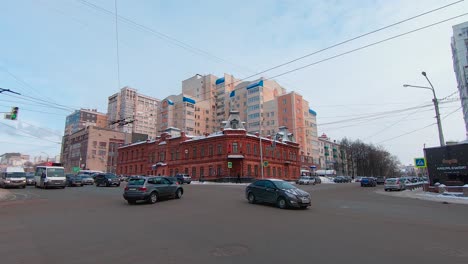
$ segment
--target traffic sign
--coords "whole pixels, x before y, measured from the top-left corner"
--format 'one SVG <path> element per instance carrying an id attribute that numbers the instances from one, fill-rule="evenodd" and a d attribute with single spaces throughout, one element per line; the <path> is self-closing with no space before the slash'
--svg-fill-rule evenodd
<path id="1" fill-rule="evenodd" d="M 426 168 L 427 166 L 426 159 L 424 158 L 416 158 L 414 159 L 415 163 L 415 167 L 420 168 Z"/>
<path id="2" fill-rule="evenodd" d="M 264 161 L 263 163 L 263 167 L 267 167 L 269 164 L 269 162 L 268 161 Z"/>
<path id="3" fill-rule="evenodd" d="M 72 171 L 75 173 L 78 173 L 80 171 L 80 167 L 72 167 Z"/>
<path id="4" fill-rule="evenodd" d="M 232 162 L 228 162 L 228 168 L 231 169 L 232 167 Z"/>

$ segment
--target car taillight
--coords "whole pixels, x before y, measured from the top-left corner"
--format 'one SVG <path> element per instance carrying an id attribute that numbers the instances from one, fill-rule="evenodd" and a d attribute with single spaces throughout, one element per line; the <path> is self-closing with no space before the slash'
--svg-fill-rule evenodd
<path id="1" fill-rule="evenodd" d="M 147 188 L 145 187 L 141 187 L 137 189 L 140 191 L 147 191 Z"/>
<path id="2" fill-rule="evenodd" d="M 127 191 L 130 189 L 127 187 L 126 186 L 124 190 Z"/>
<path id="3" fill-rule="evenodd" d="M 179 185 L 179 182 L 177 181 L 174 183 L 177 185 Z"/>

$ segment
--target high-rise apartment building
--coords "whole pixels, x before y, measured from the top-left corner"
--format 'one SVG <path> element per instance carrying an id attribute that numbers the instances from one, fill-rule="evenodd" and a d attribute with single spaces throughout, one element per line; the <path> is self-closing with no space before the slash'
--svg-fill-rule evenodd
<path id="1" fill-rule="evenodd" d="M 67 116 L 65 126 L 64 135 L 70 135 L 88 126 L 95 126 L 99 127 L 104 128 L 108 126 L 107 115 L 99 112 L 95 109 L 81 109 L 79 110 L 75 110 L 75 112 Z"/>
<path id="2" fill-rule="evenodd" d="M 158 111 L 160 100 L 152 97 L 140 94 L 136 89 L 128 87 L 123 87 L 120 92 L 113 95 L 108 98 L 108 116 L 109 128 L 120 132 L 129 133 L 135 133 L 146 134 L 151 138 L 155 138 L 157 134 Z"/>
<path id="3" fill-rule="evenodd" d="M 468 22 L 464 22 L 464 23 L 453 26 L 453 35 L 451 43 L 454 69 L 458 85 L 459 94 L 461 101 L 467 136 L 468 138 Z"/>
<path id="4" fill-rule="evenodd" d="M 312 157 L 313 163 L 318 164 L 319 162 L 319 145 L 317 131 L 316 112 L 309 107 L 309 103 L 299 94 L 295 92 L 291 92 L 277 97 L 277 109 L 276 118 L 279 126 L 286 126 L 293 133 L 297 143 L 299 143 L 301 150 L 301 155 L 308 157 Z"/>

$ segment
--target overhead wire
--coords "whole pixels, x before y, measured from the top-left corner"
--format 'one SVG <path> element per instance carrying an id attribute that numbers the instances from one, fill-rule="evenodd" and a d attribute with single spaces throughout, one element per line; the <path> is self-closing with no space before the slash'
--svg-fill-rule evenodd
<path id="1" fill-rule="evenodd" d="M 379 41 L 374 42 L 369 44 L 334 55 L 305 65 L 267 78 L 262 78 L 262 80 L 269 80 L 295 72 L 315 65 L 347 55 L 358 51 L 378 45 L 401 37 L 423 30 L 446 22 L 468 15 L 468 13 L 463 13 L 463 14 L 455 16 L 424 26 L 389 37 Z M 211 100 L 215 97 L 214 96 L 209 97 L 201 100 L 197 100 L 197 104 L 204 101 Z M 229 92 L 237 91 L 246 88 L 242 85 L 241 87 L 235 88 Z M 212 91 L 209 91 L 204 94 L 212 93 Z M 231 82 L 231 84 L 239 82 L 237 81 Z M 178 107 L 174 107 L 175 110 Z"/>

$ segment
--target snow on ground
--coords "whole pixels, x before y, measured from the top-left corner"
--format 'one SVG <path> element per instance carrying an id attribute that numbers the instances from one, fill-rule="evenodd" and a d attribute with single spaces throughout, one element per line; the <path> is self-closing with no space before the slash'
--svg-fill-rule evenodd
<path id="1" fill-rule="evenodd" d="M 335 183 L 331 178 L 325 177 L 320 176 L 321 182 L 323 184 L 335 184 Z"/>
<path id="2" fill-rule="evenodd" d="M 442 194 L 427 192 L 425 192 L 420 188 L 412 191 L 411 190 L 399 191 L 386 192 L 383 190 L 377 190 L 376 193 L 397 197 L 410 198 L 425 200 L 440 202 L 444 202 L 462 204 L 468 204 L 468 197 L 461 197 L 462 193 L 446 193 Z"/>
<path id="3" fill-rule="evenodd" d="M 198 185 L 226 185 L 230 186 L 234 185 L 243 186 L 249 185 L 251 183 L 244 183 L 226 182 L 210 182 L 206 181 L 202 182 L 196 181 L 192 181 L 191 184 Z"/>

